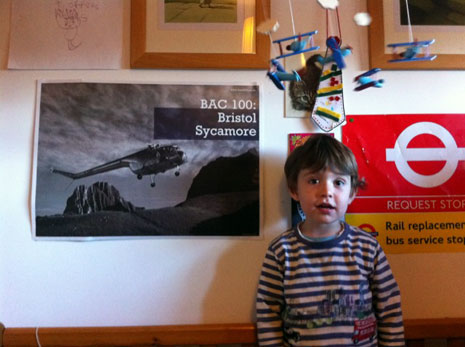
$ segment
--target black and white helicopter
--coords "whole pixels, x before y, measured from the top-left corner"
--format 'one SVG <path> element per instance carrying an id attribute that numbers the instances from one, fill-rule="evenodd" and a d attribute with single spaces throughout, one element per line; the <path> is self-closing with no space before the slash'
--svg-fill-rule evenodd
<path id="1" fill-rule="evenodd" d="M 59 170 L 52 168 L 50 172 L 55 173 L 74 179 L 78 179 L 122 168 L 128 168 L 136 175 L 138 179 L 142 179 L 146 175 L 150 175 L 151 181 L 151 187 L 155 187 L 155 175 L 176 168 L 175 176 L 179 176 L 180 172 L 178 167 L 187 161 L 186 154 L 175 145 L 157 145 L 150 144 L 146 148 L 115 160 L 103 164 L 80 172 L 74 173 Z"/>

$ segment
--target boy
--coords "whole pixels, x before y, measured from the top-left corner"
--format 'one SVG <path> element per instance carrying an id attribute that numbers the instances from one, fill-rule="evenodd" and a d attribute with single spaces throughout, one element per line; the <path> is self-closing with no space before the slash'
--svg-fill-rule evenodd
<path id="1" fill-rule="evenodd" d="M 287 159 L 284 167 L 290 196 L 299 202 L 307 218 L 294 229 L 288 230 L 272 241 L 266 254 L 258 287 L 257 300 L 257 323 L 259 346 L 404 346 L 403 325 L 399 290 L 383 251 L 377 241 L 365 231 L 347 224 L 343 221 L 346 210 L 355 197 L 357 190 L 363 183 L 359 180 L 357 163 L 351 150 L 333 137 L 323 134 L 311 135 L 304 145 L 296 148 Z"/>

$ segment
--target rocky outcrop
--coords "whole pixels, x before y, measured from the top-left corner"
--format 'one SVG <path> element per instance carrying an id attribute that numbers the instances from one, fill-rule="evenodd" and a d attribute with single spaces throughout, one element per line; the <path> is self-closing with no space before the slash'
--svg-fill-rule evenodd
<path id="1" fill-rule="evenodd" d="M 132 212 L 137 209 L 132 203 L 127 201 L 121 197 L 119 191 L 113 186 L 106 182 L 97 182 L 86 188 L 85 184 L 78 186 L 67 200 L 66 206 L 63 214 L 68 215 L 76 214 L 79 215 L 89 214 L 94 212 L 105 211 L 113 211 Z"/>
<path id="2" fill-rule="evenodd" d="M 187 199 L 209 194 L 220 194 L 234 192 L 258 191 L 259 187 L 259 159 L 258 154 L 254 149 L 235 157 L 220 157 L 202 168 L 194 179 L 187 195 Z"/>
<path id="3" fill-rule="evenodd" d="M 158 208 L 150 208 L 136 207 L 131 203 L 122 198 L 115 187 L 106 182 L 98 182 L 88 187 L 84 185 L 78 186 L 68 198 L 63 215 L 36 217 L 36 235 L 44 237 L 151 236 L 159 235 L 246 236 L 259 236 L 260 224 L 259 181 L 259 160 L 257 151 L 251 150 L 235 157 L 220 157 L 206 164 L 194 178 L 185 201 L 173 206 Z"/>

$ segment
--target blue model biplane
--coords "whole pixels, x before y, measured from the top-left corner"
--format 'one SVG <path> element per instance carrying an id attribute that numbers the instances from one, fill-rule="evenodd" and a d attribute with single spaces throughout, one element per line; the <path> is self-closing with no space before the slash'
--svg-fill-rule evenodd
<path id="1" fill-rule="evenodd" d="M 434 38 L 433 40 L 418 41 L 414 41 L 410 42 L 389 44 L 386 46 L 393 49 L 393 53 L 398 57 L 387 61 L 393 63 L 397 62 L 420 61 L 431 61 L 435 59 L 438 55 L 430 55 L 429 50 L 429 46 L 435 42 Z M 406 48 L 404 52 L 397 53 L 397 48 L 402 47 Z M 423 53 L 422 57 L 417 55 Z"/>
<path id="2" fill-rule="evenodd" d="M 319 49 L 319 46 L 315 46 L 313 40 L 313 36 L 319 32 L 316 30 L 314 31 L 305 33 L 276 40 L 271 42 L 279 44 L 280 55 L 274 58 L 279 59 L 302 53 L 303 53 Z M 287 52 L 283 49 L 282 43 L 285 42 L 292 40 L 294 41 L 289 44 L 285 48 Z"/>
<path id="3" fill-rule="evenodd" d="M 285 89 L 284 83 L 281 81 L 301 81 L 300 75 L 294 70 L 290 73 L 285 71 L 284 67 L 280 64 L 278 60 L 272 58 L 271 63 L 273 68 L 268 71 L 267 75 L 272 81 L 278 89 L 283 90 Z"/>
<path id="4" fill-rule="evenodd" d="M 279 45 L 280 55 L 270 60 L 271 67 L 267 74 L 267 75 L 272 81 L 278 89 L 282 90 L 286 89 L 283 81 L 301 81 L 300 75 L 294 70 L 290 72 L 285 71 L 284 67 L 277 61 L 280 59 L 299 54 L 319 49 L 319 46 L 314 46 L 313 37 L 318 31 L 313 31 L 272 41 Z M 288 51 L 284 51 L 282 43 L 289 41 L 293 41 L 284 48 Z"/>
<path id="5" fill-rule="evenodd" d="M 350 46 L 340 47 L 340 39 L 334 36 L 327 39 L 326 43 L 328 50 L 332 53 L 327 53 L 325 57 L 318 57 L 318 63 L 322 66 L 327 63 L 331 62 L 335 62 L 340 70 L 346 67 L 345 63 L 344 58 L 352 53 L 352 49 Z"/>
<path id="6" fill-rule="evenodd" d="M 371 87 L 375 87 L 380 88 L 382 87 L 384 83 L 384 79 L 380 79 L 376 80 L 372 76 L 382 70 L 379 68 L 374 68 L 370 70 L 357 76 L 354 78 L 354 82 L 358 82 L 358 86 L 353 89 L 356 91 L 361 91 Z"/>

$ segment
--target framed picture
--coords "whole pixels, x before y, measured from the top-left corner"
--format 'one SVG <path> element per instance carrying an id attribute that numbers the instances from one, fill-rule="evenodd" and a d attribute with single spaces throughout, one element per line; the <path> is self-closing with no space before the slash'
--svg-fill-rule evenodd
<path id="1" fill-rule="evenodd" d="M 406 3 L 402 0 L 389 0 L 387 1 L 367 1 L 367 8 L 373 19 L 369 29 L 369 38 L 370 68 L 376 67 L 389 70 L 438 70 L 465 69 L 465 48 L 462 43 L 465 39 L 465 23 L 461 24 L 460 20 L 453 23 L 446 21 L 425 22 L 421 23 L 419 17 L 427 17 L 429 12 L 437 20 L 439 12 L 434 8 L 421 8 L 417 16 L 412 16 L 414 8 L 412 4 L 409 5 L 410 18 L 412 19 L 410 28 L 415 40 L 436 40 L 429 48 L 430 54 L 437 54 L 436 60 L 428 61 L 415 61 L 395 63 L 388 62 L 393 56 L 387 44 L 411 41 L 409 37 L 409 29 L 408 22 L 401 21 L 402 12 L 408 12 L 403 9 Z M 447 18 L 463 18 L 464 14 L 459 13 L 459 9 L 440 5 L 440 12 L 447 11 Z M 436 6 L 431 2 L 431 6 Z"/>
<path id="2" fill-rule="evenodd" d="M 131 68 L 200 69 L 267 69 L 269 65 L 270 42 L 266 35 L 257 34 L 256 25 L 269 17 L 270 0 L 131 0 Z"/>

